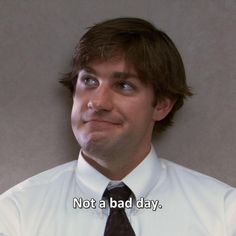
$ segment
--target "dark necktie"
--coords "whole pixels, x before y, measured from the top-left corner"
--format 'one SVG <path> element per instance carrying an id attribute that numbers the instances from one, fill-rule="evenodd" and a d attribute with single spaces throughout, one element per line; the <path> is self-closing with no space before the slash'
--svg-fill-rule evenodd
<path id="1" fill-rule="evenodd" d="M 118 208 L 110 208 L 110 213 L 107 220 L 105 230 L 104 236 L 135 236 L 135 234 L 131 225 L 128 219 L 124 208 L 120 208 L 116 207 Z M 121 187 L 116 187 L 110 190 L 106 189 L 104 193 L 104 197 L 109 200 L 108 201 L 110 205 L 110 198 L 117 201 L 121 200 L 125 202 L 126 201 L 130 198 L 132 191 L 125 185 Z"/>

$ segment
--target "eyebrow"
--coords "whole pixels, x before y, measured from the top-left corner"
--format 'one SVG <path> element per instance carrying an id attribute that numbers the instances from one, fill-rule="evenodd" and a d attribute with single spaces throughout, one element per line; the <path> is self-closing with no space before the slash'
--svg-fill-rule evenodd
<path id="1" fill-rule="evenodd" d="M 125 79 L 134 78 L 138 79 L 138 76 L 136 74 L 128 72 L 114 72 L 112 77 L 119 79 Z"/>
<path id="2" fill-rule="evenodd" d="M 126 79 L 133 78 L 138 79 L 138 75 L 137 74 L 126 71 L 114 71 L 112 74 L 112 78 L 117 79 Z M 87 66 L 81 69 L 82 70 L 86 72 L 89 73 L 96 75 L 97 75 L 96 69 L 95 71 L 93 68 Z"/>
<path id="3" fill-rule="evenodd" d="M 88 73 L 96 74 L 96 72 L 93 68 L 86 66 L 87 67 L 83 67 L 80 71 L 84 71 Z"/>

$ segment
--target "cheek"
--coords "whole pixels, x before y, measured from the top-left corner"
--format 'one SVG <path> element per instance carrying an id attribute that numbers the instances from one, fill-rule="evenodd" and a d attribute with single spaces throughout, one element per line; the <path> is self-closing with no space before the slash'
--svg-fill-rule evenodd
<path id="1" fill-rule="evenodd" d="M 72 108 L 71 115 L 72 126 L 76 124 L 75 123 L 77 124 L 80 119 L 82 107 L 82 103 L 80 101 L 79 103 L 77 99 L 73 99 L 73 104 Z"/>
<path id="2" fill-rule="evenodd" d="M 138 100 L 139 101 L 135 101 L 128 103 L 129 102 L 125 103 L 124 104 L 122 111 L 127 120 L 128 120 L 134 124 L 139 125 L 139 123 L 143 123 L 148 122 L 151 120 L 153 107 L 152 108 L 151 104 L 141 100 L 142 101 Z"/>
<path id="3" fill-rule="evenodd" d="M 72 110 L 82 111 L 80 110 L 85 109 L 82 107 L 85 107 L 86 102 L 86 98 L 83 97 L 85 96 L 81 96 L 75 95 L 73 99 L 73 103 Z"/>
<path id="4" fill-rule="evenodd" d="M 152 101 L 149 97 L 145 97 L 144 94 L 142 97 L 138 97 L 129 101 L 124 101 L 124 102 L 123 106 L 126 107 L 126 110 L 132 112 L 134 117 L 135 115 L 137 119 L 140 114 L 141 116 L 149 113 L 153 110 Z"/>
<path id="5" fill-rule="evenodd" d="M 139 101 L 139 103 L 135 103 L 131 108 L 130 106 L 130 114 L 133 121 L 137 126 L 142 127 L 149 126 L 152 122 L 153 124 L 153 117 L 155 109 L 154 108 L 152 105 L 151 100 L 144 99 L 144 100 Z"/>

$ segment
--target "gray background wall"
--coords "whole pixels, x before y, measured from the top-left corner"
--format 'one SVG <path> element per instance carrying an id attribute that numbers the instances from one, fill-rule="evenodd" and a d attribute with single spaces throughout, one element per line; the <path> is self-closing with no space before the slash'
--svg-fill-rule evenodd
<path id="1" fill-rule="evenodd" d="M 70 57 L 76 43 L 85 31 L 86 27 L 105 19 L 123 16 L 133 16 L 140 17 L 150 20 L 157 26 L 167 32 L 174 41 L 182 54 L 185 65 L 189 83 L 194 88 L 195 96 L 187 102 L 184 108 L 176 115 L 176 125 L 162 136 L 154 140 L 154 144 L 160 156 L 215 177 L 236 187 L 236 108 L 236 46 L 236 0 L 200 0 L 196 1 L 182 0 L 87 0 L 0 0 L 0 193 L 19 182 L 42 171 L 63 163 L 77 158 L 79 148 L 73 137 L 70 127 L 70 116 L 71 100 L 68 92 L 57 83 L 61 73 L 66 72 L 69 67 Z"/>

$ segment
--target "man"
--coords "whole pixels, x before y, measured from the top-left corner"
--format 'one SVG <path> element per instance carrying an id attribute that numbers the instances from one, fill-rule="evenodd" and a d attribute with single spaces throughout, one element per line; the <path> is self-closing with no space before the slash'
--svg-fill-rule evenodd
<path id="1" fill-rule="evenodd" d="M 152 132 L 161 132 L 171 125 L 174 114 L 183 104 L 184 99 L 192 94 L 186 83 L 182 60 L 174 44 L 168 36 L 148 22 L 138 18 L 119 18 L 102 22 L 90 28 L 81 39 L 74 53 L 72 71 L 65 76 L 61 82 L 71 90 L 73 95 L 73 105 L 71 117 L 73 132 L 81 148 L 78 160 L 60 166 L 31 178 L 4 193 L 0 199 L 0 235 L 8 236 L 61 235 L 104 235 L 171 236 L 175 235 L 236 236 L 236 189 L 216 180 L 163 159 L 158 158 L 151 144 Z"/>

